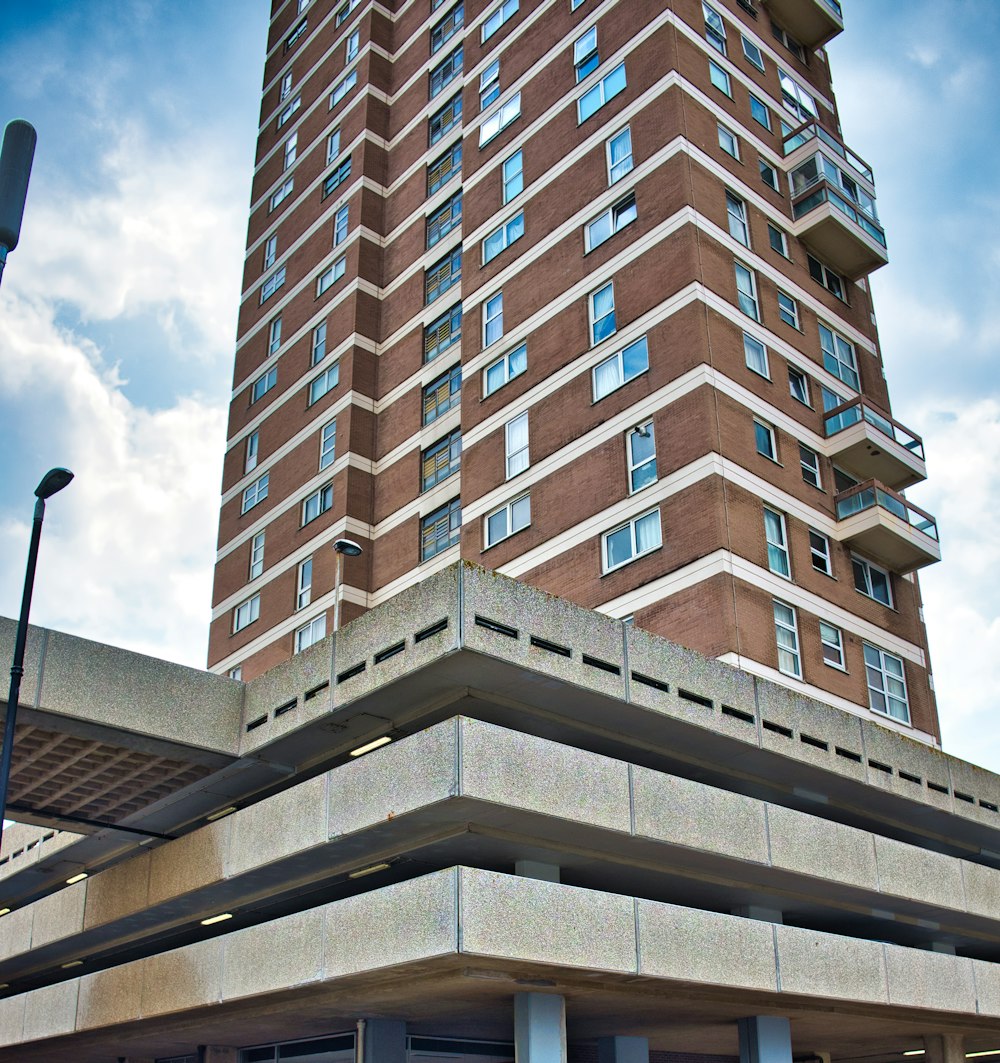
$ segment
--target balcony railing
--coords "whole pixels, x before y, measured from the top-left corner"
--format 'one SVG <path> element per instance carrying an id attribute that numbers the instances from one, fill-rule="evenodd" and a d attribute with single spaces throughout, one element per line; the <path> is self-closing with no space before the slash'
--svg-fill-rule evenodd
<path id="1" fill-rule="evenodd" d="M 925 457 L 922 439 L 910 431 L 890 416 L 860 397 L 831 409 L 824 417 L 825 435 L 829 438 L 863 420 L 885 436 L 897 443 L 923 461 Z"/>
<path id="2" fill-rule="evenodd" d="M 904 497 L 875 480 L 871 480 L 839 493 L 836 497 L 837 520 L 843 520 L 857 513 L 877 507 L 885 510 L 907 523 L 910 527 L 938 542 L 939 537 L 935 518 L 906 500 Z"/>
<path id="3" fill-rule="evenodd" d="M 847 543 L 895 572 L 908 573 L 940 560 L 941 555 L 936 520 L 878 480 L 869 480 L 836 495 L 835 502 L 838 523 L 836 536 L 839 541 Z"/>
<path id="4" fill-rule="evenodd" d="M 871 185 L 874 191 L 874 178 L 871 166 L 854 153 L 838 138 L 814 121 L 810 121 L 790 131 L 783 140 L 783 153 L 786 157 L 811 140 L 816 139 L 832 151 L 857 177 Z"/>
<path id="5" fill-rule="evenodd" d="M 814 186 L 818 186 L 813 192 L 804 198 L 796 199 L 793 205 L 793 218 L 797 220 L 809 213 L 824 203 L 831 204 L 884 248 L 887 247 L 884 229 L 856 204 L 849 203 L 839 191 L 834 189 L 825 176 L 821 174 L 801 187 L 800 194 Z"/>

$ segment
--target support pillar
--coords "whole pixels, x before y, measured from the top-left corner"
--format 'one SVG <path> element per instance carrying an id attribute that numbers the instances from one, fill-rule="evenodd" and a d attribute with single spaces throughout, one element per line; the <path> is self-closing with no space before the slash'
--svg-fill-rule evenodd
<path id="1" fill-rule="evenodd" d="M 922 1063 L 966 1063 L 964 1041 L 962 1035 L 941 1035 L 924 1037 L 925 1051 Z"/>
<path id="2" fill-rule="evenodd" d="M 627 1037 L 617 1036 L 598 1039 L 598 1063 L 649 1063 L 649 1050 L 648 1039 L 643 1037 Z"/>
<path id="3" fill-rule="evenodd" d="M 754 1016 L 738 1020 L 740 1063 L 792 1063 L 790 1023 L 787 1018 L 775 1016 Z"/>
<path id="4" fill-rule="evenodd" d="M 738 906 L 732 910 L 731 914 L 747 918 L 779 924 L 783 924 L 783 914 L 781 910 L 757 905 Z"/>
<path id="5" fill-rule="evenodd" d="M 199 1046 L 198 1055 L 199 1063 L 238 1063 L 239 1050 L 235 1048 L 218 1046 Z"/>
<path id="6" fill-rule="evenodd" d="M 567 1049 L 564 996 L 554 994 L 531 993 L 517 993 L 514 997 L 515 1057 L 516 1063 L 567 1063 Z"/>
<path id="7" fill-rule="evenodd" d="M 407 1063 L 406 1024 L 402 1021 L 379 1019 L 363 1019 L 358 1021 L 357 1031 L 356 1058 L 357 1063 Z"/>
<path id="8" fill-rule="evenodd" d="M 532 860 L 517 860 L 515 864 L 515 874 L 519 876 L 560 883 L 560 865 Z"/>

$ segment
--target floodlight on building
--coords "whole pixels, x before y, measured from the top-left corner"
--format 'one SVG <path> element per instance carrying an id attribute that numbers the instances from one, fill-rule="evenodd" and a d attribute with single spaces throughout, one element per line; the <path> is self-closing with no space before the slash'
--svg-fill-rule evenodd
<path id="1" fill-rule="evenodd" d="M 389 869 L 391 865 L 386 862 L 382 862 L 349 873 L 347 878 L 354 879 L 363 877 L 381 871 Z"/>
<path id="2" fill-rule="evenodd" d="M 387 734 L 350 751 L 350 757 L 357 757 L 365 754 L 373 750 L 391 742 L 392 738 Z"/>
<path id="3" fill-rule="evenodd" d="M 81 872 L 65 880 L 67 885 L 71 885 L 84 880 L 89 877 L 87 872 Z"/>
<path id="4" fill-rule="evenodd" d="M 229 807 L 216 811 L 205 817 L 206 822 L 213 822 L 231 814 L 237 810 L 237 806 L 227 806 Z"/>
<path id="5" fill-rule="evenodd" d="M 0 917 L 10 913 L 12 908 L 7 907 L 3 907 L 5 908 L 0 909 Z"/>
<path id="6" fill-rule="evenodd" d="M 78 960 L 69 961 L 60 965 L 62 969 L 68 969 L 83 965 L 83 961 L 78 959 Z"/>
<path id="7" fill-rule="evenodd" d="M 221 913 L 214 916 L 203 919 L 200 921 L 201 925 L 206 926 L 212 925 L 233 918 L 232 913 Z"/>

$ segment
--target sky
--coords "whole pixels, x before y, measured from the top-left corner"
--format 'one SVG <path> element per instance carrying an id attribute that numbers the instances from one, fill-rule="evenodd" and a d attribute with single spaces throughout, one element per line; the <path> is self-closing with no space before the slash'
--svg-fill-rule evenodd
<path id="1" fill-rule="evenodd" d="M 20 245 L 10 256 L 0 288 L 0 615 L 17 616 L 35 485 L 48 467 L 67 464 L 78 478 L 48 504 L 32 617 L 33 622 L 199 667 L 205 662 L 221 470 L 269 0 L 4 0 L 0 5 L 0 125 L 18 116 L 33 122 L 39 136 Z M 938 518 L 945 561 L 920 573 L 945 750 L 1000 772 L 1000 278 L 1000 198 L 994 194 L 1000 153 L 1000 96 L 991 87 L 1000 48 L 1000 4 L 989 0 L 844 0 L 846 31 L 829 45 L 845 141 L 873 166 L 892 261 L 871 279 L 895 417 L 925 439 L 929 479 L 907 495 Z"/>

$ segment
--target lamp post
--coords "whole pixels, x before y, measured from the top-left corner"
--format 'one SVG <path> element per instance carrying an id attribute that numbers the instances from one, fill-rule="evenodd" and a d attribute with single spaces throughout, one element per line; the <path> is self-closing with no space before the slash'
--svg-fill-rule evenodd
<path id="1" fill-rule="evenodd" d="M 48 471 L 35 490 L 36 498 L 20 614 L 16 635 L 5 721 L 2 755 L 0 759 L 0 844 L 2 844 L 3 820 L 7 804 L 7 794 L 11 766 L 16 718 L 23 666 L 29 615 L 37 558 L 46 500 L 69 484 L 75 476 L 69 469 L 55 468 Z"/>
<path id="2" fill-rule="evenodd" d="M 0 157 L 0 279 L 2 275 L 8 252 L 14 250 L 18 243 L 28 184 L 37 136 L 33 127 L 27 121 L 15 120 L 6 125 Z"/>
<path id="3" fill-rule="evenodd" d="M 339 629 L 342 562 L 344 555 L 354 557 L 363 554 L 363 548 L 355 541 L 344 538 L 340 538 L 334 541 L 333 547 L 337 555 L 336 560 L 335 585 L 335 596 L 333 626 L 333 633 L 336 634 Z"/>

